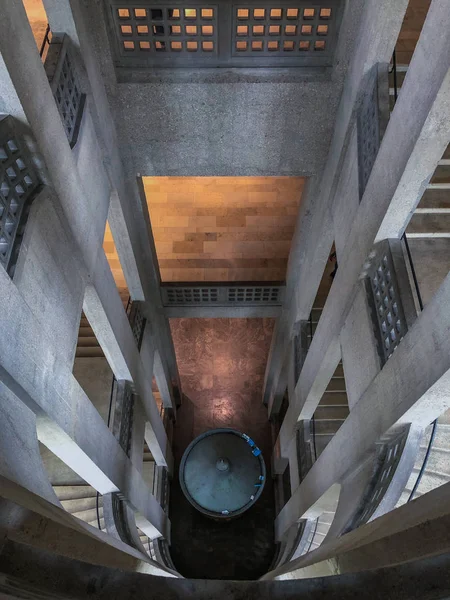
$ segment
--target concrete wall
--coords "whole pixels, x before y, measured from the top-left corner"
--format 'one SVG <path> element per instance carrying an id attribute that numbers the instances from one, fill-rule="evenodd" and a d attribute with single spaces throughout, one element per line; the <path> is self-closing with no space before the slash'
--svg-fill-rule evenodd
<path id="1" fill-rule="evenodd" d="M 76 358 L 74 362 L 73 375 L 80 385 L 105 422 L 106 424 L 108 419 L 113 373 L 106 359 L 98 357 L 99 358 Z"/>

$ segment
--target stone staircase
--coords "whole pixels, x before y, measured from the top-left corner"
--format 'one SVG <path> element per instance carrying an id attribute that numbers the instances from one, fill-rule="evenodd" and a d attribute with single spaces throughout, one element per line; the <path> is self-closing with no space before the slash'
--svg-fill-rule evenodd
<path id="1" fill-rule="evenodd" d="M 82 313 L 80 323 L 77 345 L 76 352 L 76 358 L 103 358 L 104 354 L 100 345 L 83 311 Z"/>
<path id="2" fill-rule="evenodd" d="M 445 151 L 407 227 L 406 234 L 409 239 L 416 238 L 450 238 L 450 144 Z M 397 90 L 400 91 L 410 64 L 399 64 L 397 68 Z M 395 101 L 394 76 L 391 72 L 389 77 L 390 85 L 389 91 L 391 111 L 394 109 Z"/>
<path id="3" fill-rule="evenodd" d="M 413 496 L 412 500 L 450 481 L 450 409 L 438 418 L 435 435 L 424 471 L 419 484 Z M 420 445 L 420 450 L 417 456 L 415 464 L 408 482 L 397 505 L 400 506 L 408 502 L 410 496 L 418 477 L 423 464 L 430 440 L 432 432 L 432 424 L 426 430 Z"/>
<path id="4" fill-rule="evenodd" d="M 51 484 L 55 493 L 65 510 L 75 517 L 98 529 L 100 519 L 100 530 L 105 531 L 105 524 L 103 514 L 103 499 L 100 494 L 98 498 L 98 516 L 97 513 L 97 493 L 95 489 L 88 484 L 55 455 L 43 445 L 39 444 L 42 459 Z"/>
<path id="5" fill-rule="evenodd" d="M 312 527 L 310 532 L 307 538 L 307 543 L 303 555 L 318 548 L 324 540 L 330 528 L 333 521 L 335 515 L 335 511 L 325 511 L 316 521 L 315 525 Z"/>
<path id="6" fill-rule="evenodd" d="M 155 479 L 156 472 L 154 459 L 148 446 L 144 440 L 143 457 L 143 470 L 142 474 L 145 482 L 146 482 L 152 492 L 154 491 Z M 150 546 L 150 540 L 144 532 L 138 528 L 139 537 L 144 548 L 149 555 L 151 555 Z"/>
<path id="7" fill-rule="evenodd" d="M 340 361 L 327 387 L 311 420 L 311 455 L 314 463 L 315 462 L 344 422 L 349 414 L 349 408 L 342 362 Z M 335 510 L 331 511 L 326 511 L 319 517 L 309 533 L 304 551 L 306 553 L 319 547 L 328 533 L 334 518 Z M 316 298 L 315 305 L 312 310 L 308 335 L 308 347 L 311 342 L 315 332 L 325 303 Z"/>
<path id="8" fill-rule="evenodd" d="M 349 409 L 342 363 L 340 362 L 324 393 L 314 414 L 312 428 L 314 434 L 315 440 L 313 451 L 317 459 L 331 440 L 343 423 L 349 414 Z"/>
<path id="9" fill-rule="evenodd" d="M 80 322 L 76 353 L 76 358 L 103 358 L 104 354 L 91 326 L 83 311 L 82 311 Z M 129 297 L 128 289 L 118 289 L 125 310 L 127 309 Z"/>

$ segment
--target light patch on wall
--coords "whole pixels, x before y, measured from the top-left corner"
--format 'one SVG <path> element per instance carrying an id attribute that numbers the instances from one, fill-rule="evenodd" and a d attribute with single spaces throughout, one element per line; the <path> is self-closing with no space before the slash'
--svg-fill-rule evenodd
<path id="1" fill-rule="evenodd" d="M 143 179 L 162 280 L 163 282 L 176 281 L 284 281 L 286 274 L 286 267 L 304 182 L 304 178 L 294 177 L 144 177 Z"/>

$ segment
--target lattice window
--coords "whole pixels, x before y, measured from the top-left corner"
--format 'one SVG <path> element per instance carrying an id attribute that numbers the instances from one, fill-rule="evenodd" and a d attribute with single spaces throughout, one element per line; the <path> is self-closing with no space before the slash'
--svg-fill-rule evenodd
<path id="1" fill-rule="evenodd" d="M 249 5 L 243 5 L 234 8 L 233 43 L 233 50 L 235 54 L 241 54 L 246 52 L 271 55 L 279 53 L 285 54 L 312 53 L 321 53 L 327 50 L 330 31 L 330 23 L 334 16 L 334 10 L 331 6 L 285 7 L 274 8 L 269 6 L 258 8 L 249 7 Z"/>
<path id="2" fill-rule="evenodd" d="M 168 286 L 162 288 L 164 306 L 203 305 L 228 306 L 234 304 L 271 305 L 278 305 L 282 303 L 282 298 L 284 287 L 279 285 L 266 286 L 256 285 L 238 286 L 240 285 L 228 286 L 200 286 L 196 285 L 191 287 L 181 285 L 179 286 Z"/>
<path id="3" fill-rule="evenodd" d="M 167 299 L 169 305 L 186 304 L 203 304 L 216 303 L 218 300 L 218 294 L 219 292 L 217 288 L 199 287 L 187 288 L 189 287 L 182 287 L 178 288 L 167 288 Z"/>
<path id="4" fill-rule="evenodd" d="M 380 140 L 379 107 L 377 78 L 374 78 L 369 93 L 365 96 L 362 104 L 359 110 L 357 122 L 358 148 L 359 178 L 359 186 L 360 198 L 362 198 L 379 150 Z"/>
<path id="5" fill-rule="evenodd" d="M 395 473 L 408 437 L 408 429 L 398 435 L 382 444 L 379 445 L 376 466 L 370 483 L 359 508 L 351 522 L 346 528 L 345 533 L 357 528 L 369 521 L 374 514 L 386 493 Z"/>
<path id="6" fill-rule="evenodd" d="M 342 0 L 301 0 L 281 6 L 265 1 L 258 4 L 234 4 L 226 0 L 216 0 L 215 5 L 195 4 L 171 4 L 145 1 L 138 4 L 130 0 L 110 0 L 110 18 L 119 66 L 168 66 L 172 67 L 195 66 L 270 66 L 276 64 L 282 66 L 319 66 L 332 64 L 331 58 L 335 45 L 342 7 Z"/>
<path id="7" fill-rule="evenodd" d="M 183 6 L 175 7 L 160 5 L 145 5 L 141 3 L 139 6 L 114 6 L 113 11 L 116 32 L 118 36 L 120 52 L 122 56 L 137 55 L 148 53 L 157 55 L 166 54 L 186 56 L 197 53 L 202 54 L 215 54 L 217 50 L 217 7 L 199 5 L 191 7 Z"/>
<path id="8" fill-rule="evenodd" d="M 12 117 L 7 117 L 0 121 L 0 264 L 12 275 L 17 260 L 20 243 L 22 237 L 27 215 L 27 209 L 38 191 L 40 183 L 33 167 L 31 159 L 25 147 L 14 130 Z"/>
<path id="9" fill-rule="evenodd" d="M 229 288 L 228 293 L 228 301 L 234 303 L 248 303 L 252 304 L 263 303 L 277 303 L 279 300 L 280 287 L 245 287 Z"/>
<path id="10" fill-rule="evenodd" d="M 401 300 L 394 266 L 391 253 L 388 244 L 383 244 L 368 273 L 366 285 L 374 330 L 377 341 L 379 355 L 383 364 L 387 361 L 401 341 L 408 329 Z"/>
<path id="11" fill-rule="evenodd" d="M 71 147 L 75 146 L 77 140 L 85 102 L 85 94 L 81 94 L 81 89 L 76 70 L 69 48 L 69 41 L 66 35 L 63 39 L 54 34 L 51 42 L 45 63 L 45 67 L 49 80 L 55 101 L 57 105 L 65 131 Z"/>
<path id="12" fill-rule="evenodd" d="M 114 419 L 114 430 L 116 438 L 124 452 L 129 456 L 131 447 L 132 432 L 134 405 L 134 396 L 133 391 L 129 383 L 124 381 L 117 382 L 116 405 Z"/>
<path id="13" fill-rule="evenodd" d="M 131 304 L 129 314 L 129 320 L 136 343 L 139 350 L 140 350 L 142 343 L 145 328 L 146 324 L 146 320 L 143 313 L 139 302 L 133 301 Z"/>

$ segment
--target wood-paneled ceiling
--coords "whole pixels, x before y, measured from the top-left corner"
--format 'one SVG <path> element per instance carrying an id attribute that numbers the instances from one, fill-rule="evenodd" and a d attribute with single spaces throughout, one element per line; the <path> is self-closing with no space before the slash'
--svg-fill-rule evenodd
<path id="1" fill-rule="evenodd" d="M 280 281 L 285 280 L 287 261 L 305 179 L 294 177 L 147 177 L 143 179 L 162 280 L 163 282 L 212 281 Z"/>

